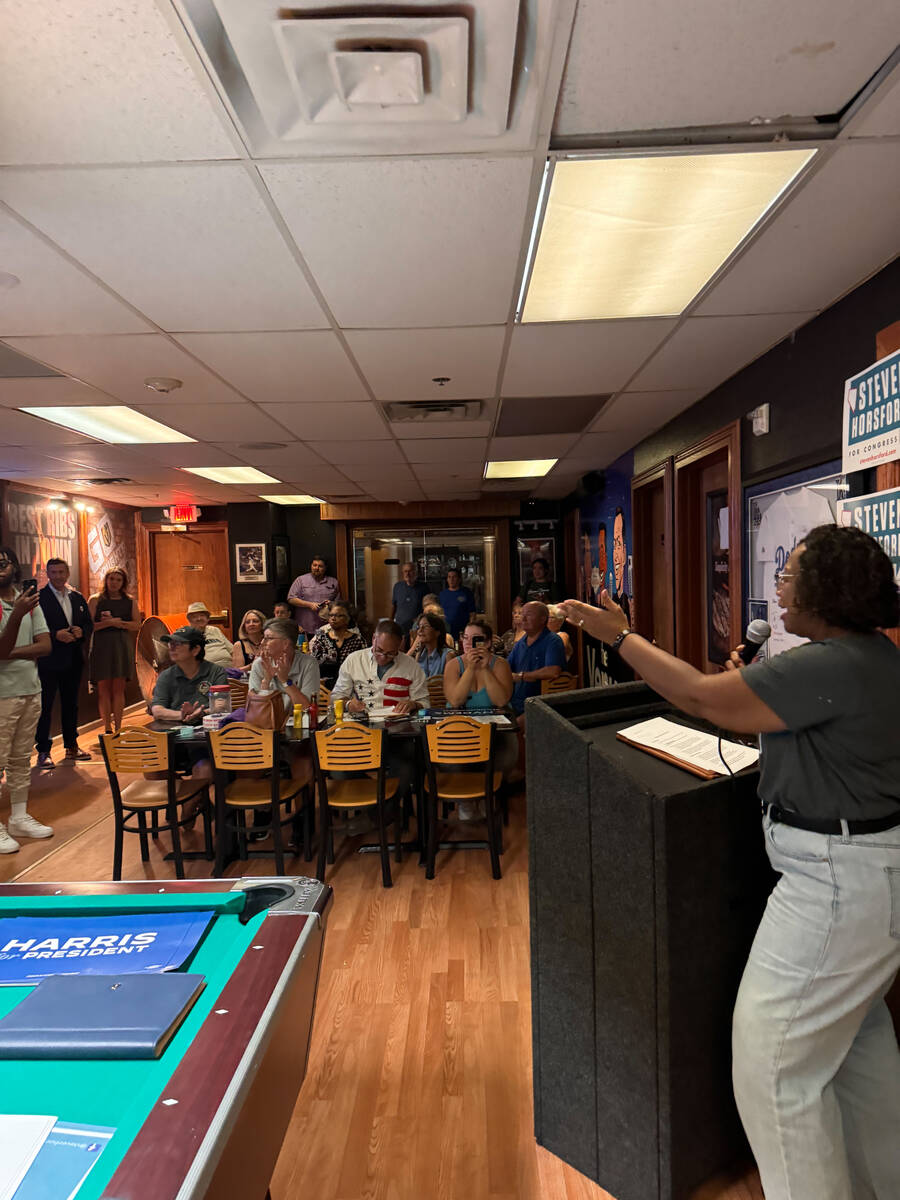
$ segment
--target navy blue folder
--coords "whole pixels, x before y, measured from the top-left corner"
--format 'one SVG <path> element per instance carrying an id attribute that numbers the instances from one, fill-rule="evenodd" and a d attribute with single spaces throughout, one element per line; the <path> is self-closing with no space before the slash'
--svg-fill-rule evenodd
<path id="1" fill-rule="evenodd" d="M 0 1021 L 0 1058 L 107 1059 L 157 1059 L 204 987 L 204 975 L 170 972 L 158 974 L 109 976 L 46 976 L 25 998 Z"/>

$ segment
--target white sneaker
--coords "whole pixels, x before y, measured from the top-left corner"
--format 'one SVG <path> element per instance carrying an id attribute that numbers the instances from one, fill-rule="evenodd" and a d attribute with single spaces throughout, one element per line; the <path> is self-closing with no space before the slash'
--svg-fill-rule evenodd
<path id="1" fill-rule="evenodd" d="M 36 839 L 45 839 L 53 836 L 54 831 L 52 827 L 42 824 L 27 812 L 24 816 L 17 818 L 11 817 L 8 822 L 8 829 L 11 834 Z"/>
<path id="2" fill-rule="evenodd" d="M 17 852 L 20 848 L 19 843 L 9 835 L 4 826 L 0 823 L 0 854 L 11 854 Z"/>
<path id="3" fill-rule="evenodd" d="M 459 821 L 473 821 L 478 819 L 477 803 L 470 801 L 460 801 L 457 805 L 457 813 Z"/>

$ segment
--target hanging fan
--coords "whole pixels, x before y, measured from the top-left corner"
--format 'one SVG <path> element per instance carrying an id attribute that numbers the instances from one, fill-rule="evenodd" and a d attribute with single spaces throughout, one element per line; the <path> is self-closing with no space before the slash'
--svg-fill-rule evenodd
<path id="1" fill-rule="evenodd" d="M 161 642 L 161 637 L 170 632 L 165 622 L 156 616 L 150 616 L 143 621 L 137 638 L 135 650 L 135 662 L 137 679 L 145 701 L 149 707 L 159 672 L 170 665 L 167 643 Z"/>

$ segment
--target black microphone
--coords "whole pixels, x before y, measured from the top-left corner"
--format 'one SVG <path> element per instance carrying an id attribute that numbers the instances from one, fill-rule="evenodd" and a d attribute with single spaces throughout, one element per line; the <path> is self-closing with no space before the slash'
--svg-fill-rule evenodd
<path id="1" fill-rule="evenodd" d="M 737 652 L 745 665 L 749 665 L 771 635 L 771 628 L 767 620 L 757 619 L 750 622 L 745 632 L 743 649 Z"/>

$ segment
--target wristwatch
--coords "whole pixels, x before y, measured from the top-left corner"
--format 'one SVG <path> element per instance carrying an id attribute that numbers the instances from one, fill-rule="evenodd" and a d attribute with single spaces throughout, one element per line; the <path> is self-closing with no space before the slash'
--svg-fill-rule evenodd
<path id="1" fill-rule="evenodd" d="M 625 629 L 619 633 L 610 645 L 610 651 L 619 651 L 623 642 L 633 631 L 630 629 Z"/>

